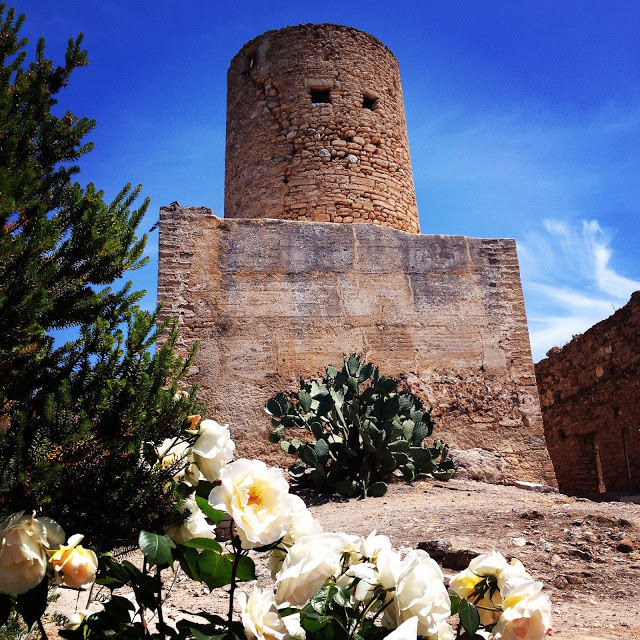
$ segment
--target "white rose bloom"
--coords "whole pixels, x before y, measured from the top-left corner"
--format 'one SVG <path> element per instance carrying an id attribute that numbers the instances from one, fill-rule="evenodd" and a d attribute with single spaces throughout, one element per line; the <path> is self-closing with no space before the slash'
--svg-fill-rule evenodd
<path id="1" fill-rule="evenodd" d="M 509 598 L 505 598 L 505 609 L 494 628 L 490 637 L 493 640 L 542 640 L 551 629 L 551 603 L 549 597 L 538 592 L 529 597 L 518 600 L 514 606 L 510 606 Z M 519 588 L 520 593 L 512 595 L 514 599 L 518 598 L 522 593 Z"/>
<path id="2" fill-rule="evenodd" d="M 195 493 L 186 498 L 178 511 L 185 512 L 187 509 L 190 513 L 189 517 L 181 524 L 176 526 L 170 527 L 166 530 L 167 535 L 177 544 L 181 544 L 193 538 L 204 538 L 215 539 L 215 526 L 207 522 L 206 517 L 200 509 L 195 498 Z"/>
<path id="3" fill-rule="evenodd" d="M 290 635 L 292 640 L 306 640 L 306 632 L 301 625 L 301 614 L 299 613 L 284 616 L 283 621 Z"/>
<path id="4" fill-rule="evenodd" d="M 402 565 L 402 558 L 399 552 L 391 548 L 382 548 L 378 553 L 375 563 L 378 571 L 380 584 L 386 589 L 394 589 L 398 578 L 400 574 L 400 570 Z"/>
<path id="5" fill-rule="evenodd" d="M 451 615 L 451 603 L 443 581 L 443 574 L 436 562 L 423 550 L 411 550 L 402 562 L 392 603 L 384 610 L 383 623 L 387 628 L 394 628 L 411 617 L 418 616 L 418 635 L 428 637 L 438 633 L 438 624 L 445 621 Z"/>
<path id="6" fill-rule="evenodd" d="M 347 569 L 336 581 L 337 585 L 351 589 L 353 597 L 358 601 L 368 604 L 372 599 L 375 587 L 378 585 L 378 573 L 374 563 L 359 563 L 349 566 Z"/>
<path id="7" fill-rule="evenodd" d="M 363 557 L 371 560 L 375 562 L 379 554 L 383 550 L 391 550 L 391 542 L 387 536 L 377 534 L 376 529 L 369 534 L 367 538 L 361 538 L 360 549 L 360 553 Z"/>
<path id="8" fill-rule="evenodd" d="M 281 604 L 287 602 L 294 606 L 303 607 L 309 600 L 340 567 L 340 562 L 342 553 L 343 539 L 339 534 L 325 532 L 302 537 L 290 548 L 280 571 L 276 577 L 277 590 L 276 595 L 276 601 Z"/>
<path id="9" fill-rule="evenodd" d="M 416 616 L 409 618 L 401 624 L 392 632 L 386 636 L 385 640 L 416 640 L 418 628 L 418 619 Z"/>
<path id="10" fill-rule="evenodd" d="M 521 580 L 527 581 L 532 579 L 531 575 L 526 570 L 521 562 L 514 558 L 497 576 L 498 587 L 502 591 L 504 586 L 508 581 Z"/>
<path id="11" fill-rule="evenodd" d="M 94 612 L 88 609 L 84 609 L 75 613 L 70 616 L 66 625 L 65 626 L 65 630 L 75 630 L 79 628 L 88 617 L 94 613 Z"/>
<path id="12" fill-rule="evenodd" d="M 193 445 L 191 457 L 198 467 L 205 479 L 212 482 L 218 479 L 221 469 L 233 459 L 235 445 L 230 436 L 228 425 L 222 425 L 212 420 L 202 420 L 199 429 L 200 436 Z"/>
<path id="13" fill-rule="evenodd" d="M 284 622 L 277 609 L 272 591 L 261 589 L 256 582 L 249 597 L 243 592 L 238 592 L 238 600 L 241 611 L 241 617 L 245 633 L 248 640 L 289 640 L 290 635 Z"/>
<path id="14" fill-rule="evenodd" d="M 214 487 L 209 496 L 209 501 L 214 508 L 224 510 L 232 517 L 244 549 L 250 549 L 270 544 L 282 538 L 290 528 L 293 517 L 300 504 L 288 492 L 289 486 L 280 470 L 274 467 L 268 469 L 264 462 L 256 460 L 239 459 L 220 470 L 220 486 Z"/>
<path id="15" fill-rule="evenodd" d="M 437 633 L 431 636 L 426 640 L 455 640 L 455 634 L 453 629 L 448 622 L 440 622 L 437 626 Z M 481 634 L 481 632 L 477 630 L 476 634 Z M 488 634 L 483 637 L 488 638 Z"/>
<path id="16" fill-rule="evenodd" d="M 64 533 L 59 525 L 49 518 L 36 519 L 33 515 L 26 515 L 22 512 L 18 512 L 5 520 L 0 526 L 0 592 L 7 594 L 22 594 L 37 586 L 45 576 L 48 559 L 46 549 L 58 547 L 64 540 Z"/>
<path id="17" fill-rule="evenodd" d="M 273 580 L 281 567 L 288 550 L 298 539 L 304 536 L 322 532 L 322 527 L 318 521 L 314 519 L 311 513 L 302 499 L 297 496 L 291 495 L 290 499 L 294 510 L 290 527 L 279 545 L 270 552 L 269 559 L 269 566 Z"/>
<path id="18" fill-rule="evenodd" d="M 489 554 L 483 554 L 473 559 L 469 564 L 469 568 L 459 573 L 452 578 L 449 586 L 459 597 L 467 599 L 482 608 L 478 609 L 482 625 L 490 625 L 496 623 L 500 615 L 500 611 L 491 611 L 490 608 L 502 608 L 503 595 L 502 588 L 508 579 L 530 579 L 521 562 L 514 559 L 509 565 L 500 552 L 493 551 Z M 481 600 L 477 601 L 472 596 L 475 586 L 486 577 L 496 577 L 498 589 L 491 594 L 487 592 Z"/>

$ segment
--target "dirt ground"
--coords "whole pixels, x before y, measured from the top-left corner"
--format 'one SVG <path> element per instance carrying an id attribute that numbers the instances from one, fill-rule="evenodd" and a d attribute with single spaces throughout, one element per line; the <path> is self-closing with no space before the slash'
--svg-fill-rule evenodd
<path id="1" fill-rule="evenodd" d="M 454 479 L 447 483 L 429 481 L 392 485 L 385 497 L 350 501 L 307 494 L 301 494 L 325 530 L 365 535 L 374 529 L 389 536 L 397 548 L 425 548 L 443 566 L 446 578 L 467 565 L 469 558 L 494 549 L 521 560 L 532 575 L 543 582 L 553 604 L 553 638 L 557 640 L 628 640 L 640 637 L 640 505 L 612 502 L 598 502 L 551 493 L 537 493 L 510 486 L 491 485 L 472 481 Z M 181 610 L 223 612 L 226 603 L 203 587 L 180 575 L 163 609 L 168 620 L 183 618 Z M 49 609 L 67 615 L 86 605 L 86 595 L 61 589 L 61 597 Z M 268 581 L 268 570 L 256 557 L 260 581 Z"/>

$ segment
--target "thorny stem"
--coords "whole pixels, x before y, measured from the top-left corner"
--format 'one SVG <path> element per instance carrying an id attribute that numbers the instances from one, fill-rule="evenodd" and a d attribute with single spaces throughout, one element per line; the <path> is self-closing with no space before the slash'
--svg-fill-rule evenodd
<path id="1" fill-rule="evenodd" d="M 40 616 L 37 620 L 38 628 L 41 634 L 42 640 L 48 640 L 48 636 L 47 635 L 41 619 Z"/>
<path id="2" fill-rule="evenodd" d="M 233 538 L 232 543 L 234 551 L 234 558 L 232 568 L 229 596 L 228 625 L 230 631 L 233 619 L 234 598 L 234 594 L 236 587 L 236 581 L 237 571 L 241 557 L 245 556 L 239 542 L 239 538 L 237 536 Z"/>
<path id="3" fill-rule="evenodd" d="M 161 568 L 158 566 L 156 569 L 156 576 L 158 584 L 158 609 L 157 607 L 158 615 L 158 629 L 160 632 L 162 640 L 165 638 L 165 626 L 163 614 L 162 603 L 163 603 L 162 596 L 162 587 L 161 572 Z"/>

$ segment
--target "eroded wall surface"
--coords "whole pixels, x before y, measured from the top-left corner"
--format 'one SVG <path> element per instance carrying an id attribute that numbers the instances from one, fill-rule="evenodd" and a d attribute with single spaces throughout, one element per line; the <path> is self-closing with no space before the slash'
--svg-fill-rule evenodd
<path id="1" fill-rule="evenodd" d="M 610 491 L 640 490 L 640 365 L 640 292 L 635 292 L 628 304 L 563 347 L 551 350 L 546 358 L 535 365 L 548 449 L 554 465 L 560 490 L 566 493 L 595 493 Z M 633 428 L 626 435 L 629 457 L 629 470 L 625 458 L 622 432 L 625 427 Z M 630 484 L 628 477 L 630 469 L 632 479 Z"/>
<path id="2" fill-rule="evenodd" d="M 286 464 L 293 462 L 266 440 L 271 426 L 262 406 L 277 391 L 297 390 L 299 377 L 319 377 L 328 363 L 340 366 L 343 354 L 358 353 L 380 366 L 382 373 L 402 378 L 405 385 L 432 406 L 436 424 L 434 435 L 459 448 L 479 447 L 499 452 L 508 464 L 507 478 L 555 483 L 545 445 L 514 242 L 508 239 L 473 239 L 460 236 L 420 235 L 372 225 L 347 225 L 279 220 L 232 220 L 216 218 L 207 208 L 170 207 L 161 209 L 158 299 L 165 304 L 165 315 L 178 318 L 185 347 L 197 339 L 202 342 L 193 379 L 201 385 L 200 396 L 216 420 L 229 424 L 240 454 Z"/>

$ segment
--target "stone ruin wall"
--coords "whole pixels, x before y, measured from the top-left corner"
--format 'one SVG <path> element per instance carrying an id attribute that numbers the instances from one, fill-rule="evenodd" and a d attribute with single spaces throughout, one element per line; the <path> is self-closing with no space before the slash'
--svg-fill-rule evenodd
<path id="1" fill-rule="evenodd" d="M 161 208 L 158 300 L 165 305 L 163 316 L 177 318 L 185 350 L 197 339 L 201 344 L 192 380 L 202 386 L 199 395 L 211 417 L 229 424 L 240 454 L 287 466 L 293 461 L 267 440 L 271 422 L 262 409 L 268 398 L 278 391 L 297 391 L 299 377 L 321 377 L 326 364 L 341 364 L 343 354 L 358 353 L 380 366 L 384 374 L 402 378 L 403 384 L 434 408 L 435 435 L 459 449 L 476 448 L 497 452 L 505 462 L 504 479 L 556 483 L 544 440 L 514 240 L 474 239 L 458 236 L 418 235 L 373 225 L 345 225 L 277 220 L 228 220 L 215 217 L 209 209 L 173 206 Z"/>
<path id="2" fill-rule="evenodd" d="M 247 43 L 233 59 L 228 72 L 228 89 L 225 197 L 225 218 L 274 218 L 303 221 L 366 222 L 418 233 L 419 228 L 398 64 L 392 52 L 373 36 L 349 27 L 326 24 L 322 25 L 302 25 L 268 32 Z"/>
<path id="3" fill-rule="evenodd" d="M 632 479 L 630 486 L 623 448 L 622 430 L 625 426 L 640 430 L 640 292 L 635 292 L 627 305 L 574 339 L 562 348 L 551 349 L 546 358 L 537 363 L 536 372 L 548 449 L 553 462 L 560 490 L 566 493 L 595 493 L 610 491 L 640 490 L 640 435 L 637 431 L 627 434 L 627 440 Z"/>

